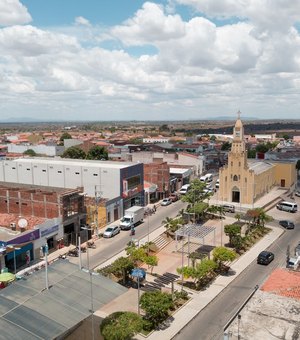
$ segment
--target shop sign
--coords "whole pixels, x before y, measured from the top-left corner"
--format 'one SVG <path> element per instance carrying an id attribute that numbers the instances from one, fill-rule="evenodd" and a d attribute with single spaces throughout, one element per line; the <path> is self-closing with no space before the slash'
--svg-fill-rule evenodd
<path id="1" fill-rule="evenodd" d="M 58 231 L 59 227 L 59 225 L 55 225 L 51 227 L 43 230 L 40 230 L 40 237 L 43 237 L 50 234 Z"/>
<path id="2" fill-rule="evenodd" d="M 21 236 L 17 237 L 12 240 L 11 241 L 10 239 L 11 243 L 15 243 L 18 244 L 33 241 L 39 238 L 39 230 L 37 229 L 38 230 L 34 230 L 28 233 L 22 233 Z"/>

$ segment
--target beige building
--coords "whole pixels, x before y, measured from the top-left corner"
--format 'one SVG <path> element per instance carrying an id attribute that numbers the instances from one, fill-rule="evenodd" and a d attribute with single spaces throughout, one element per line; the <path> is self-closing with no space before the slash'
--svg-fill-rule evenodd
<path id="1" fill-rule="evenodd" d="M 239 115 L 234 128 L 232 146 L 231 151 L 228 156 L 228 164 L 221 168 L 219 172 L 220 185 L 219 190 L 219 197 L 224 201 L 245 204 L 252 204 L 258 199 L 266 194 L 274 186 L 279 186 L 285 188 L 289 188 L 295 185 L 297 176 L 296 173 L 296 162 L 282 162 L 250 160 L 247 159 L 247 152 L 244 137 L 244 130 L 242 122 Z"/>

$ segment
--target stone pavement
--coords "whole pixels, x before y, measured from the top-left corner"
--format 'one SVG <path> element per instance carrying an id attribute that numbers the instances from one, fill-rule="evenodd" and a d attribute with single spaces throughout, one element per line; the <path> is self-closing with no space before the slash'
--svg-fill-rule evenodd
<path id="1" fill-rule="evenodd" d="M 283 229 L 271 226 L 268 226 L 272 231 L 262 239 L 257 242 L 249 251 L 244 254 L 231 264 L 231 275 L 225 276 L 218 276 L 214 282 L 203 292 L 193 292 L 185 287 L 184 289 L 189 292 L 190 301 L 173 315 L 173 319 L 168 328 L 156 331 L 147 337 L 150 340 L 164 340 L 171 339 L 213 300 L 245 269 L 257 258 L 258 253 L 267 248 L 283 233 Z M 163 275 L 163 273 L 169 273 L 176 274 L 176 268 L 180 267 L 182 259 L 180 252 L 175 252 L 175 242 L 174 242 L 158 253 L 159 261 L 159 265 L 154 270 L 156 274 Z M 104 306 L 94 314 L 104 317 L 120 309 L 137 312 L 138 295 L 136 289 L 130 288 L 127 293 L 123 294 L 118 300 Z M 219 246 L 221 238 L 220 233 L 222 229 L 220 227 L 220 221 L 209 221 L 213 222 L 217 230 L 217 240 L 214 245 Z M 97 268 L 105 267 L 121 256 L 126 256 L 125 250 L 116 255 L 114 258 L 110 259 Z M 152 241 L 164 231 L 164 226 L 149 235 L 149 240 Z M 227 216 L 222 225 L 233 223 L 234 218 Z M 210 244 L 214 244 L 214 235 L 210 235 L 210 239 L 204 241 Z M 154 281 L 155 277 L 147 273 L 147 281 Z M 175 290 L 181 290 L 181 287 L 175 283 L 174 286 Z M 137 334 L 135 338 L 140 340 L 145 338 Z M 140 243 L 147 242 L 148 236 L 140 241 Z M 227 242 L 227 238 L 223 233 L 223 242 Z M 187 260 L 185 255 L 184 260 L 186 265 Z M 170 285 L 167 286 L 170 290 Z"/>

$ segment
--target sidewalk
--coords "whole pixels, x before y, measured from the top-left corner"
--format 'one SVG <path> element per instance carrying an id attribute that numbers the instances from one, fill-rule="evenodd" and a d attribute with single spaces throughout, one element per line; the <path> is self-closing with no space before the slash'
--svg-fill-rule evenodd
<path id="1" fill-rule="evenodd" d="M 269 246 L 283 233 L 282 229 L 268 226 L 273 230 L 257 243 L 247 252 L 243 255 L 231 265 L 231 270 L 235 272 L 235 274 L 230 276 L 218 276 L 216 280 L 204 291 L 198 294 L 194 294 L 190 301 L 186 305 L 173 315 L 173 320 L 169 327 L 163 330 L 159 330 L 152 333 L 147 339 L 152 340 L 162 340 L 171 339 L 195 317 L 212 301 L 239 275 L 257 258 L 258 253 L 264 250 Z M 135 338 L 140 340 L 145 338 L 138 334 Z"/>
<path id="2" fill-rule="evenodd" d="M 207 306 L 212 301 L 239 275 L 256 259 L 258 254 L 267 248 L 283 233 L 282 229 L 270 226 L 268 226 L 272 231 L 262 239 L 257 242 L 251 249 L 236 260 L 231 266 L 231 270 L 235 274 L 228 276 L 218 276 L 216 279 L 205 291 L 189 294 L 191 298 L 189 302 L 172 316 L 173 320 L 168 328 L 161 330 L 157 330 L 147 337 L 150 340 L 164 340 L 171 339 Z M 128 294 L 118 300 L 118 306 L 130 303 L 137 304 L 135 291 L 131 292 L 129 290 Z M 95 269 L 103 268 L 111 263 L 121 256 L 126 256 L 126 252 L 124 250 Z M 161 227 L 149 235 L 149 240 L 152 241 L 164 231 L 164 227 Z M 95 312 L 105 318 L 107 312 L 109 313 L 113 311 L 108 309 Z M 138 334 L 134 338 L 139 340 L 146 339 L 143 336 Z M 148 241 L 148 236 L 139 241 L 142 243 Z M 175 283 L 175 289 L 180 289 L 177 285 Z M 116 303 L 113 307 L 117 308 Z M 134 312 L 135 307 L 133 307 Z"/>

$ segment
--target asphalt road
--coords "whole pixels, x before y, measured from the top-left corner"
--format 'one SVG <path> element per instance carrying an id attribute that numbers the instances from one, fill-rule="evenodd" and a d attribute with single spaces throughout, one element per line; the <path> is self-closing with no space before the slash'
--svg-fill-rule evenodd
<path id="1" fill-rule="evenodd" d="M 286 258 L 287 246 L 290 245 L 291 252 L 300 241 L 300 217 L 298 216 L 295 224 L 296 228 L 293 230 L 288 230 L 271 246 L 268 249 L 274 253 L 275 257 L 274 261 L 267 266 L 258 265 L 255 261 L 238 276 L 232 283 L 189 323 L 181 331 L 177 336 L 173 337 L 174 340 L 188 339 L 211 340 L 218 340 L 223 339 L 223 327 L 236 313 L 240 307 L 254 289 L 255 285 L 261 285 L 275 268 L 280 267 L 284 267 L 286 263 Z M 277 225 L 279 223 L 272 222 Z"/>
<path id="2" fill-rule="evenodd" d="M 106 239 L 100 239 L 97 243 L 97 249 L 88 249 L 89 253 L 89 267 L 94 268 L 112 257 L 123 250 L 127 244 L 132 238 L 130 235 L 130 231 L 121 231 L 120 233 L 112 238 Z M 177 213 L 187 205 L 183 202 L 179 201 L 175 202 L 168 206 L 158 207 L 156 213 L 150 216 L 145 218 L 143 223 L 139 225 L 135 228 L 136 233 L 133 238 L 139 240 L 143 238 L 153 231 L 160 227 L 162 225 L 162 221 L 167 217 L 171 217 L 172 218 L 179 214 Z M 87 268 L 87 254 L 83 253 L 82 256 L 82 265 Z M 78 258 L 69 258 L 74 263 L 78 263 Z"/>

